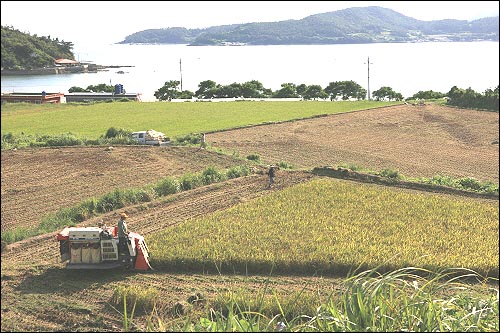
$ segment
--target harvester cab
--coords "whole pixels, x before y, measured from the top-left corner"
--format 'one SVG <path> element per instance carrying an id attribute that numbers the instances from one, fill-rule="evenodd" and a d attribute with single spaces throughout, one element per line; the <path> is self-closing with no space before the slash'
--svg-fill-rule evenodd
<path id="1" fill-rule="evenodd" d="M 119 253 L 119 240 L 117 234 L 117 227 L 111 227 L 102 226 L 98 227 L 66 227 L 58 233 L 56 238 L 59 243 L 61 262 L 67 262 L 66 269 L 108 269 L 120 267 L 132 270 L 147 270 L 152 269 L 149 263 L 149 251 L 143 236 L 134 232 L 130 232 L 128 238 L 128 247 L 126 253 Z"/>

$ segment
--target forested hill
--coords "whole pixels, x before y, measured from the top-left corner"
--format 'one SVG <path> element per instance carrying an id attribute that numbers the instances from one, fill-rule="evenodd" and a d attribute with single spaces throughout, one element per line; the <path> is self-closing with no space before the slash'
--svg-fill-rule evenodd
<path id="1" fill-rule="evenodd" d="M 27 34 L 8 26 L 1 26 L 1 66 L 2 70 L 6 69 L 10 70 L 31 69 L 46 67 L 50 67 L 54 65 L 54 59 L 63 58 L 74 60 L 73 47 L 73 43 L 58 40 L 58 38 L 53 39 L 49 36 L 40 36 Z"/>
<path id="2" fill-rule="evenodd" d="M 275 22 L 267 22 L 251 23 L 216 26 L 203 29 L 188 29 L 179 27 L 160 29 L 150 29 L 135 33 L 126 37 L 121 43 L 160 43 L 202 45 L 256 45 L 321 44 L 370 43 L 385 42 L 458 41 L 499 40 L 499 17 L 484 18 L 472 21 L 450 19 L 431 21 L 421 21 L 401 14 L 393 10 L 375 6 L 352 8 L 308 16 L 300 20 L 290 20 Z"/>

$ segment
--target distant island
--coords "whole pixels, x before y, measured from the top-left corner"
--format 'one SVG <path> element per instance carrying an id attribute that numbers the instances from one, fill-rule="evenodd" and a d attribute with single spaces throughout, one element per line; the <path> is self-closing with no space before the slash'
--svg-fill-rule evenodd
<path id="1" fill-rule="evenodd" d="M 401 14 L 393 10 L 376 6 L 368 7 L 356 7 L 325 13 L 312 15 L 299 20 L 288 20 L 276 22 L 262 22 L 216 26 L 203 29 L 189 29 L 178 27 L 144 30 L 130 35 L 117 44 L 186 44 L 194 46 L 213 45 L 230 46 L 253 45 L 297 45 L 342 44 L 422 42 L 445 41 L 499 41 L 499 17 L 488 17 L 471 21 L 450 19 L 430 21 L 422 21 Z"/>

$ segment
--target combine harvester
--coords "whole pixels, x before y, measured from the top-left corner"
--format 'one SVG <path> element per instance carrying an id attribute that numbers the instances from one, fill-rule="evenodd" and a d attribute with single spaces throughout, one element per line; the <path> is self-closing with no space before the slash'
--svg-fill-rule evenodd
<path id="1" fill-rule="evenodd" d="M 56 238 L 59 243 L 61 262 L 67 262 L 66 269 L 109 269 L 121 267 L 130 270 L 140 270 L 144 271 L 152 269 L 149 263 L 149 251 L 145 242 L 144 237 L 134 232 L 130 232 L 128 238 L 128 253 L 119 253 L 119 241 L 117 235 L 117 227 L 67 227 L 58 233 Z"/>

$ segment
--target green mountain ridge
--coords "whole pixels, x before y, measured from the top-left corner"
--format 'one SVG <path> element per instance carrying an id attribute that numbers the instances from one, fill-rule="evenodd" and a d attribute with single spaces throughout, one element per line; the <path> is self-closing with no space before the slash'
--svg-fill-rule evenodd
<path id="1" fill-rule="evenodd" d="M 356 7 L 330 12 L 312 15 L 299 20 L 288 20 L 276 22 L 261 22 L 216 26 L 203 29 L 190 29 L 179 27 L 143 30 L 127 36 L 119 44 L 177 44 L 200 45 L 278 45 L 372 43 L 389 42 L 463 41 L 476 41 L 481 40 L 498 41 L 499 29 L 499 17 L 489 17 L 471 21 L 450 19 L 431 21 L 422 21 L 401 14 L 393 10 L 376 6 Z"/>
<path id="2" fill-rule="evenodd" d="M 1 26 L 1 70 L 17 70 L 33 69 L 47 67 L 54 67 L 54 59 L 63 58 L 74 60 L 73 47 L 73 43 L 62 40 L 48 36 L 40 36 L 27 34 L 8 26 Z"/>

